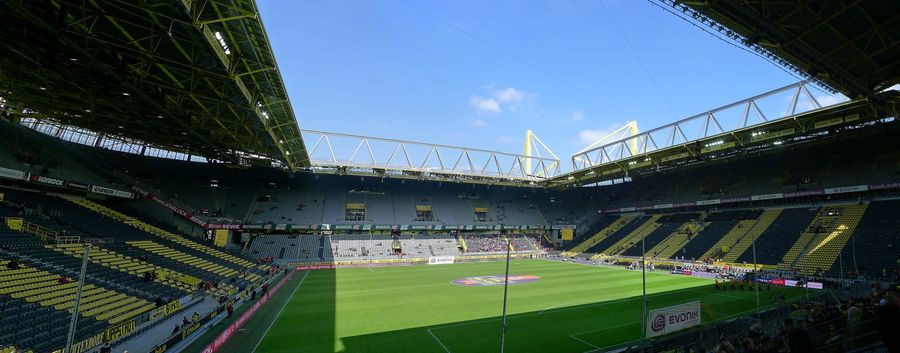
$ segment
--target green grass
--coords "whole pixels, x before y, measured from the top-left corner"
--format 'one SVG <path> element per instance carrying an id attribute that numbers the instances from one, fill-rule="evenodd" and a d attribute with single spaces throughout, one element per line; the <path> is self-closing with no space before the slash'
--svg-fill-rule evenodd
<path id="1" fill-rule="evenodd" d="M 294 294 L 282 311 L 282 300 L 274 300 L 264 313 L 247 324 L 255 334 L 237 338 L 221 352 L 252 352 L 255 346 L 257 353 L 303 352 L 392 352 L 427 353 L 498 352 L 503 286 L 458 286 L 450 282 L 463 277 L 503 274 L 503 262 L 449 265 L 321 270 L 294 274 L 295 278 L 279 292 L 279 296 Z M 511 274 L 541 276 L 539 281 L 509 286 L 507 352 L 582 352 L 639 339 L 640 334 L 641 292 L 641 276 L 639 271 L 536 260 L 522 260 L 511 263 Z M 715 291 L 710 280 L 648 272 L 647 281 L 650 309 L 701 300 L 703 322 L 720 319 L 754 309 L 756 301 L 753 291 Z M 784 291 L 791 297 L 802 295 L 802 291 L 780 288 L 761 295 L 764 305 L 771 294 Z M 274 325 L 268 330 L 271 319 L 277 315 Z M 259 343 L 260 330 L 265 336 Z"/>

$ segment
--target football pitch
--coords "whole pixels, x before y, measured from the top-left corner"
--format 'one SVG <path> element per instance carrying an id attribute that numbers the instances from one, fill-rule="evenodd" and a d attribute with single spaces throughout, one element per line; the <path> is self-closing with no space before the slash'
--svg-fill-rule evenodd
<path id="1" fill-rule="evenodd" d="M 298 272 L 278 293 L 284 300 L 273 299 L 267 310 L 247 323 L 252 334 L 238 335 L 221 352 L 285 353 L 290 352 L 367 352 L 432 353 L 499 352 L 503 282 L 487 276 L 503 275 L 504 262 L 489 262 L 426 266 L 352 268 Z M 538 260 L 520 260 L 511 262 L 510 274 L 519 276 L 516 283 L 509 286 L 507 352 L 586 352 L 635 340 L 640 337 L 641 305 L 641 271 Z M 652 309 L 695 301 L 701 301 L 702 321 L 708 322 L 751 311 L 756 307 L 754 291 L 715 291 L 711 280 L 656 272 L 647 274 L 648 308 Z M 804 294 L 800 289 L 774 288 L 769 292 L 761 291 L 761 303 L 767 304 L 771 295 L 784 292 L 790 298 Z"/>

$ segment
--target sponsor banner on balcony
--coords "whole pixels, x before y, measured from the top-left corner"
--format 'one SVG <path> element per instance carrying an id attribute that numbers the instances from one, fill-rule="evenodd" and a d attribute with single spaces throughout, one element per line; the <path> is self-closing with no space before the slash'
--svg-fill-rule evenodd
<path id="1" fill-rule="evenodd" d="M 696 205 L 700 206 L 707 205 L 711 205 L 720 204 L 722 200 L 718 199 L 709 199 L 711 200 L 706 200 L 696 201 Z"/>
<path id="2" fill-rule="evenodd" d="M 751 197 L 735 197 L 731 198 L 726 198 L 721 200 L 722 203 L 735 203 L 742 202 L 751 201 Z"/>
<path id="3" fill-rule="evenodd" d="M 701 321 L 701 303 L 698 301 L 689 303 L 652 310 L 650 311 L 646 329 L 647 337 L 652 337 L 659 336 L 700 325 Z"/>
<path id="4" fill-rule="evenodd" d="M 782 193 L 772 193 L 774 194 L 769 194 L 757 195 L 751 196 L 751 200 L 755 201 L 764 200 L 780 199 L 784 198 L 784 194 Z"/>
<path id="5" fill-rule="evenodd" d="M 43 176 L 32 174 L 30 178 L 31 181 L 34 182 L 46 184 L 55 186 L 64 187 L 66 183 L 64 180 Z"/>
<path id="6" fill-rule="evenodd" d="M 101 194 L 111 196 L 115 196 L 115 192 L 116 190 L 108 188 L 97 186 L 91 186 L 91 192 L 98 193 L 96 194 Z"/>
<path id="7" fill-rule="evenodd" d="M 27 172 L 17 170 L 5 168 L 0 167 L 0 177 L 19 180 L 27 180 Z"/>
<path id="8" fill-rule="evenodd" d="M 822 195 L 824 191 L 820 190 L 807 190 L 809 191 L 804 191 L 794 192 L 784 193 L 784 197 L 787 198 L 803 197 L 808 196 Z"/>
<path id="9" fill-rule="evenodd" d="M 851 186 L 835 188 L 829 188 L 824 190 L 824 194 L 829 194 L 846 193 L 855 192 L 868 191 L 868 185 L 858 185 L 856 186 Z"/>
<path id="10" fill-rule="evenodd" d="M 70 181 L 69 183 L 68 181 L 68 185 L 70 188 L 82 190 L 89 190 L 90 188 L 90 186 L 89 185 Z"/>
<path id="11" fill-rule="evenodd" d="M 206 227 L 208 223 L 194 216 L 192 212 L 183 209 L 167 201 L 160 198 L 156 195 L 145 190 L 137 186 L 132 185 L 131 189 L 139 195 L 149 199 L 177 214 L 183 218 L 201 226 Z"/>
<path id="12" fill-rule="evenodd" d="M 132 198 L 133 194 L 129 192 L 115 189 L 93 185 L 90 187 L 90 191 L 99 194 L 122 198 Z"/>
<path id="13" fill-rule="evenodd" d="M 576 225 L 554 225 L 550 228 L 555 230 L 566 229 L 576 229 Z"/>
<path id="14" fill-rule="evenodd" d="M 878 190 L 891 189 L 895 189 L 900 188 L 900 182 L 896 182 L 898 183 L 891 183 L 879 184 L 869 185 L 869 190 Z"/>
<path id="15" fill-rule="evenodd" d="M 242 225 L 240 224 L 215 224 L 209 223 L 211 224 L 206 224 L 206 229 L 218 229 L 233 230 L 237 230 L 242 229 Z"/>
<path id="16" fill-rule="evenodd" d="M 264 224 L 247 224 L 243 225 L 241 229 L 248 230 L 268 230 L 272 229 L 273 225 L 270 223 L 266 223 Z"/>
<path id="17" fill-rule="evenodd" d="M 674 206 L 674 204 L 670 203 L 666 204 L 658 204 L 653 206 L 655 210 L 656 209 L 664 209 L 673 208 Z"/>

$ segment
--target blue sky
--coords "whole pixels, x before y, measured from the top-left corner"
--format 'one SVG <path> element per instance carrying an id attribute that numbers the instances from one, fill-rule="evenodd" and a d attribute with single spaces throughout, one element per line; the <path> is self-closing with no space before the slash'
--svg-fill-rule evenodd
<path id="1" fill-rule="evenodd" d="M 482 148 L 517 153 L 521 152 L 526 129 L 532 129 L 562 160 L 624 123 L 635 119 L 643 131 L 797 81 L 794 77 L 766 61 L 718 39 L 644 0 L 477 1 L 353 0 L 259 0 L 258 5 L 301 128 Z M 825 92 L 814 90 L 813 94 L 821 97 Z"/>

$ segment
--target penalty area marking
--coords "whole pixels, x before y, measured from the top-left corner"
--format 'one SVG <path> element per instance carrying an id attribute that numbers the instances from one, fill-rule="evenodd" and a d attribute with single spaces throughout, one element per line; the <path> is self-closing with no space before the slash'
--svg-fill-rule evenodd
<path id="1" fill-rule="evenodd" d="M 430 328 L 425 330 L 433 337 L 433 338 L 444 350 L 447 353 L 451 353 L 449 349 L 444 345 L 432 331 Z"/>
<path id="2" fill-rule="evenodd" d="M 584 340 L 578 338 L 573 334 L 568 336 L 573 339 L 583 343 L 594 348 L 594 349 L 598 349 L 601 348 L 588 342 Z"/>
<path id="3" fill-rule="evenodd" d="M 629 323 L 612 326 L 593 330 L 576 333 L 570 334 L 569 337 L 580 342 L 581 342 L 594 348 L 595 349 L 588 352 L 591 352 L 595 351 L 601 348 L 601 347 L 595 345 L 585 340 L 578 338 L 577 336 L 584 334 L 597 332 L 604 331 L 612 329 L 637 324 L 635 323 Z M 638 326 L 640 325 L 638 322 Z"/>
<path id="4" fill-rule="evenodd" d="M 267 336 L 269 331 L 280 316 L 283 311 L 287 305 L 293 298 L 296 291 L 300 288 L 310 272 L 311 271 L 307 271 L 302 278 L 289 297 L 282 306 L 267 328 L 262 336 L 261 336 L 251 352 L 251 353 L 255 353 L 258 347 L 266 336 Z"/>
<path id="5" fill-rule="evenodd" d="M 543 315 L 546 311 L 559 312 L 563 312 L 573 310 L 578 310 L 590 307 L 600 306 L 614 303 L 627 301 L 636 299 L 633 297 L 623 298 L 615 300 L 596 302 L 580 306 L 564 306 L 556 305 L 557 308 L 551 307 L 540 311 L 523 314 L 518 314 L 510 317 L 515 319 Z M 441 329 L 478 324 L 486 322 L 497 321 L 502 319 L 499 317 L 494 317 L 466 322 L 444 325 L 426 329 L 426 330 L 443 349 L 447 353 L 452 353 L 437 337 L 433 331 Z M 602 329 L 576 333 L 569 336 L 590 346 L 591 344 L 571 336 L 574 336 L 627 325 L 628 324 L 624 324 Z M 649 294 L 648 297 L 652 297 L 664 294 L 665 292 Z M 690 290 L 701 290 L 697 287 L 689 287 L 683 289 Z M 595 347 L 595 351 L 600 348 Z"/>

